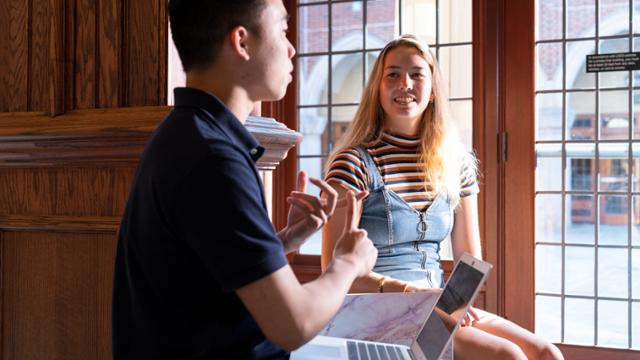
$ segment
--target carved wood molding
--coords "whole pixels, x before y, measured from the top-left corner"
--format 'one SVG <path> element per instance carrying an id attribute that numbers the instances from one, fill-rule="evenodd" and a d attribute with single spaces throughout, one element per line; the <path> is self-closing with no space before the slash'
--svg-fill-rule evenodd
<path id="1" fill-rule="evenodd" d="M 170 111 L 170 107 L 136 107 L 129 108 L 78 110 L 53 118 L 43 113 L 0 113 L 0 167 L 37 167 L 104 166 L 136 165 L 151 133 L 166 115 Z M 302 135 L 289 129 L 272 118 L 250 117 L 246 124 L 248 129 L 266 150 L 258 165 L 259 170 L 272 170 L 286 157 L 288 150 L 302 140 Z"/>
<path id="2" fill-rule="evenodd" d="M 302 141 L 302 134 L 287 128 L 283 123 L 279 122 L 272 118 L 250 116 L 245 125 L 249 131 L 265 149 L 265 152 L 258 162 L 258 168 L 261 170 L 274 170 L 279 163 L 286 158 L 289 150 L 294 146 L 298 144 Z"/>
<path id="3" fill-rule="evenodd" d="M 59 232 L 88 233 L 116 233 L 119 227 L 120 217 L 115 217 L 102 216 L 98 217 L 84 216 L 65 216 L 11 215 L 0 215 L 0 231 L 36 231 Z"/>

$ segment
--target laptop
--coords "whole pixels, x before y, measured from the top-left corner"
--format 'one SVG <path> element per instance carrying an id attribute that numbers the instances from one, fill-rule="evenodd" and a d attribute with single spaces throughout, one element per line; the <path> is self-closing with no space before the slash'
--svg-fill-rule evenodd
<path id="1" fill-rule="evenodd" d="M 471 305 L 492 268 L 490 264 L 475 258 L 466 253 L 461 256 L 437 301 L 421 328 L 414 338 L 410 346 L 325 336 L 317 336 L 299 349 L 291 353 L 291 360 L 305 359 L 312 360 L 347 359 L 377 359 L 437 360 L 442 356 Z"/>

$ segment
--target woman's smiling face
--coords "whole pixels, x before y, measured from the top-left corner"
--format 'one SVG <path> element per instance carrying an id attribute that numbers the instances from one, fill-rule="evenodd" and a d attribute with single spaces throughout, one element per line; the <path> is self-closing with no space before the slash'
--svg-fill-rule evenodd
<path id="1" fill-rule="evenodd" d="M 432 77 L 430 68 L 427 62 L 420 54 L 418 50 L 412 47 L 400 46 L 388 52 L 384 60 L 382 78 L 380 84 L 380 102 L 385 114 L 384 123 L 385 129 L 398 133 L 409 135 L 415 135 L 418 130 L 423 113 L 429 104 L 432 92 Z"/>

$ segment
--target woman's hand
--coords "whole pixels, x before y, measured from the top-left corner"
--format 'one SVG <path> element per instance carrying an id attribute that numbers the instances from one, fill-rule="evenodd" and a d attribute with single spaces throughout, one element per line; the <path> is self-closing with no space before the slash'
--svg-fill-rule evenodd
<path id="1" fill-rule="evenodd" d="M 469 326 L 473 326 L 473 322 L 480 320 L 480 318 L 477 312 L 474 307 L 470 307 L 468 311 L 462 321 L 461 324 L 462 327 Z"/>

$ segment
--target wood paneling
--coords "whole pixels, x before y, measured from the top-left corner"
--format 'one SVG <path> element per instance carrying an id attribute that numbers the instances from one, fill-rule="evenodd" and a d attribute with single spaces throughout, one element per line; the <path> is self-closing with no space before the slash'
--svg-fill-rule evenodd
<path id="1" fill-rule="evenodd" d="M 134 172 L 134 167 L 110 168 L 80 168 L 56 168 L 44 169 L 38 168 L 16 169 L 0 172 L 0 181 L 3 185 L 0 189 L 0 203 L 3 204 L 0 215 L 59 216 L 121 216 Z"/>
<path id="2" fill-rule="evenodd" d="M 48 85 L 50 67 L 49 69 L 49 43 L 50 37 L 49 0 L 31 0 L 30 22 L 31 22 L 30 30 L 31 38 L 29 44 L 30 49 L 29 64 L 29 100 L 28 111 L 47 111 L 49 106 L 49 92 Z"/>
<path id="3" fill-rule="evenodd" d="M 116 235 L 138 160 L 148 137 L 170 110 L 166 107 L 166 1 L 82 0 L 2 0 L 0 6 L 0 176 L 0 359 L 111 359 L 111 314 L 112 278 L 116 244 Z M 122 108 L 137 104 L 146 106 Z"/>
<path id="4" fill-rule="evenodd" d="M 98 34 L 97 38 L 99 42 L 98 53 L 98 107 L 105 108 L 116 107 L 120 105 L 120 99 L 121 93 L 120 88 L 121 80 L 120 82 L 121 63 L 119 59 L 121 55 L 122 19 L 122 2 L 118 1 L 103 1 L 99 2 L 98 18 L 97 28 Z"/>
<path id="5" fill-rule="evenodd" d="M 75 36 L 75 96 L 74 109 L 87 109 L 94 108 L 96 104 L 96 74 L 97 70 L 96 35 L 96 1 L 86 0 L 75 0 L 76 12 L 83 15 L 76 17 Z"/>
<path id="6" fill-rule="evenodd" d="M 28 31 L 29 15 L 28 2 L 23 0 L 2 0 L 0 4 L 0 47 L 0 112 L 9 111 L 28 111 L 28 94 L 29 44 Z"/>
<path id="7" fill-rule="evenodd" d="M 125 25 L 125 48 L 126 52 L 124 56 L 125 65 L 125 77 L 127 106 L 138 106 L 157 105 L 161 102 L 165 102 L 166 98 L 160 99 L 160 94 L 165 93 L 161 88 L 160 83 L 166 88 L 166 73 L 160 73 L 161 68 L 160 61 L 166 62 L 166 22 L 160 19 L 160 9 L 164 1 L 160 0 L 153 1 L 125 1 L 125 17 L 127 21 Z"/>
<path id="8" fill-rule="evenodd" d="M 48 94 L 49 98 L 47 111 L 51 116 L 59 115 L 65 112 L 66 100 L 70 91 L 65 90 L 65 73 L 71 67 L 66 63 L 69 63 L 67 55 L 65 36 L 65 2 L 62 0 L 49 0 L 50 37 L 49 40 L 49 63 Z"/>
<path id="9" fill-rule="evenodd" d="M 40 232 L 18 232 L 4 231 L 2 237 L 3 308 L 2 341 L 3 359 L 105 359 L 111 357 L 110 311 L 113 265 L 115 254 L 115 234 L 84 234 Z"/>
<path id="10" fill-rule="evenodd" d="M 167 38 L 166 1 L 82 0 L 73 1 L 53 0 L 5 0 L 0 3 L 0 41 L 3 45 L 0 49 L 0 112 L 15 112 L 32 111 L 58 115 L 76 109 L 111 108 L 122 106 L 156 106 L 166 104 Z"/>

